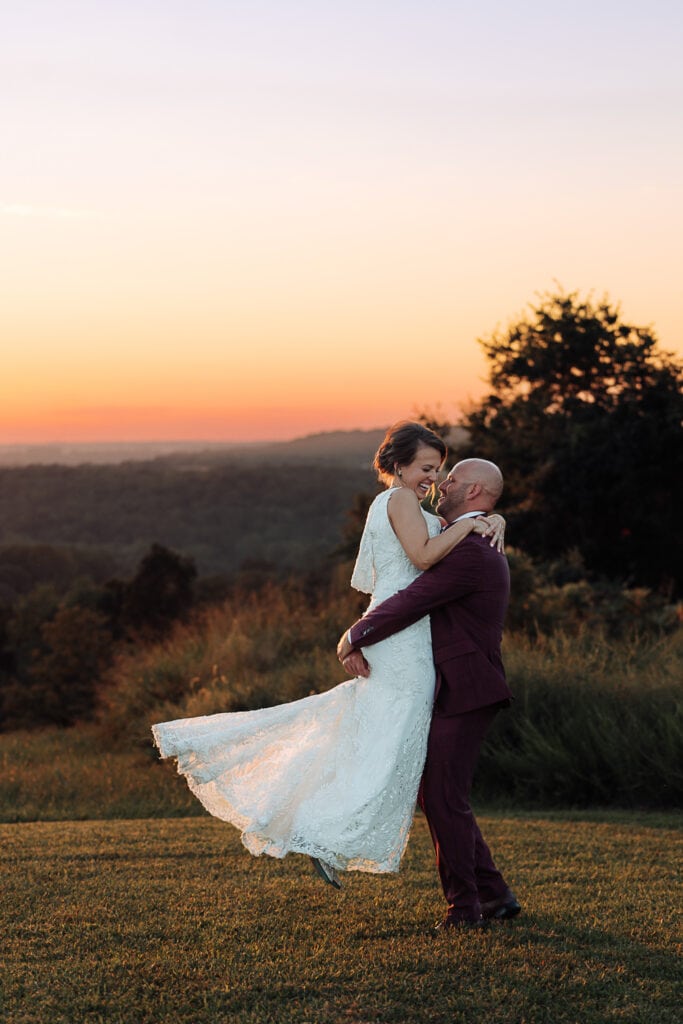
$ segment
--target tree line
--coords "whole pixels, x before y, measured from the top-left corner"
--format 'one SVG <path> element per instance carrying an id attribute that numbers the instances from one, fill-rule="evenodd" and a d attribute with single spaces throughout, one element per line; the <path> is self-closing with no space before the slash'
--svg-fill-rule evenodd
<path id="1" fill-rule="evenodd" d="M 258 560 L 286 570 L 316 563 L 338 542 L 346 511 L 359 491 L 377 490 L 369 454 L 365 464 L 320 459 L 283 461 L 265 453 L 254 459 L 224 457 L 224 461 L 205 463 L 187 456 L 180 465 L 173 458 L 116 465 L 35 465 L 0 469 L 0 599 L 12 600 L 38 582 L 55 581 L 61 570 L 65 578 L 84 574 L 101 580 L 113 572 L 130 574 L 153 542 L 193 557 L 201 576 L 238 572 L 245 560 Z"/>
<path id="2" fill-rule="evenodd" d="M 96 705 L 98 684 L 118 652 L 156 642 L 168 634 L 175 622 L 185 619 L 196 604 L 194 585 L 197 573 L 192 561 L 155 543 L 141 560 L 131 579 L 113 578 L 99 585 L 83 577 L 61 596 L 53 584 L 41 583 L 12 604 L 0 604 L 0 728 L 10 728 L 46 724 L 69 725 L 92 716 Z"/>

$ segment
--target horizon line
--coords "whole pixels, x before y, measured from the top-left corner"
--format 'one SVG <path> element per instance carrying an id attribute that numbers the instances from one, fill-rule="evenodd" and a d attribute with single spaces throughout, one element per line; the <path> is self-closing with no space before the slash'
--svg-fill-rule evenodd
<path id="1" fill-rule="evenodd" d="M 127 445 L 204 445 L 219 446 L 223 445 L 242 446 L 289 442 L 333 434 L 374 433 L 386 431 L 388 424 L 369 428 L 360 427 L 354 428 L 335 428 L 327 430 L 315 430 L 308 433 L 282 437 L 273 436 L 268 438 L 248 439 L 174 438 L 173 437 L 122 439 L 91 440 L 75 439 L 0 441 L 0 448 L 54 447 L 71 446 L 108 447 Z"/>

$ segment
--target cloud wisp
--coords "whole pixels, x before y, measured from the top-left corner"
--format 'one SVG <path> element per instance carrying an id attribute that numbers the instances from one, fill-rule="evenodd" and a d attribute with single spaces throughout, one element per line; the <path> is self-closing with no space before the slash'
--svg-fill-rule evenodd
<path id="1" fill-rule="evenodd" d="M 92 210 L 68 207 L 48 206 L 20 203 L 0 203 L 0 215 L 10 217 L 60 220 L 73 219 L 91 219 L 97 217 L 96 212 Z"/>

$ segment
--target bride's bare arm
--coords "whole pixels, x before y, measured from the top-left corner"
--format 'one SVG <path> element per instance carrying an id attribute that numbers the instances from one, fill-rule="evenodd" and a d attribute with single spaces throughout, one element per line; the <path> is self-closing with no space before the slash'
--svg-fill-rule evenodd
<path id="1" fill-rule="evenodd" d="M 414 492 L 406 488 L 397 490 L 392 494 L 388 504 L 388 515 L 393 528 L 406 554 L 416 568 L 424 570 L 439 561 L 473 531 L 482 532 L 490 531 L 490 527 L 482 526 L 482 521 L 471 518 L 461 520 L 439 535 L 430 537 L 418 499 Z"/>

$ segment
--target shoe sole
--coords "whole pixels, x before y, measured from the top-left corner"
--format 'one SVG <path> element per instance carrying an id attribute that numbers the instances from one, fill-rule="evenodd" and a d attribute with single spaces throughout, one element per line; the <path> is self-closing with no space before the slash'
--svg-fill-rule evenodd
<path id="1" fill-rule="evenodd" d="M 338 890 L 342 888 L 341 883 L 335 878 L 329 875 L 318 858 L 312 857 L 310 859 L 317 875 L 328 884 Z"/>
<path id="2" fill-rule="evenodd" d="M 514 918 L 520 913 L 522 908 L 519 906 L 504 906 L 500 908 L 489 917 L 485 918 L 488 920 L 506 920 Z"/>

